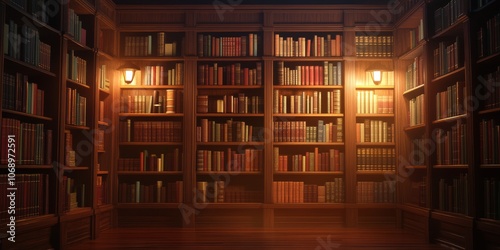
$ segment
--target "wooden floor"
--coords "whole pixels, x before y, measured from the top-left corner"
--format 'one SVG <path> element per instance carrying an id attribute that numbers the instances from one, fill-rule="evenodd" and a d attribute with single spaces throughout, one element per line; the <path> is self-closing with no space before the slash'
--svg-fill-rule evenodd
<path id="1" fill-rule="evenodd" d="M 448 249 L 441 246 L 426 243 L 422 237 L 399 229 L 365 229 L 339 228 L 324 230 L 275 229 L 271 230 L 259 229 L 255 230 L 229 229 L 225 230 L 217 229 L 173 229 L 151 228 L 115 228 L 106 231 L 96 240 L 81 243 L 70 248 L 74 250 L 107 249 L 182 249 L 219 250 L 260 250 L 275 249 L 292 250 L 296 249 L 307 250 L 365 249 L 386 250 L 396 249 L 415 250 L 429 250 Z"/>

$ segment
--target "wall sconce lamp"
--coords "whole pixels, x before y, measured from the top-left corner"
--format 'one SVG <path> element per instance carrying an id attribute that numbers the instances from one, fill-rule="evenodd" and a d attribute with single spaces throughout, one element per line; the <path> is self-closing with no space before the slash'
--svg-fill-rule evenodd
<path id="1" fill-rule="evenodd" d="M 139 66 L 136 65 L 132 63 L 126 63 L 122 65 L 117 69 L 120 70 L 122 72 L 124 80 L 126 84 L 129 84 L 133 82 L 136 71 L 140 70 Z"/>
<path id="2" fill-rule="evenodd" d="M 375 85 L 379 85 L 382 81 L 382 70 L 376 69 L 375 70 L 371 70 L 370 74 L 372 78 L 372 80 Z"/>

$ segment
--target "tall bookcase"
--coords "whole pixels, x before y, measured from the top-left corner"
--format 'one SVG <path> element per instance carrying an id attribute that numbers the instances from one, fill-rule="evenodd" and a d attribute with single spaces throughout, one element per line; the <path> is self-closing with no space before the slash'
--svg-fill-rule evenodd
<path id="1" fill-rule="evenodd" d="M 115 194 L 114 202 L 119 226 L 136 223 L 140 221 L 147 223 L 161 223 L 161 225 L 182 225 L 181 216 L 178 207 L 183 201 L 184 179 L 184 167 L 186 159 L 184 155 L 186 129 L 184 111 L 185 86 L 184 73 L 184 33 L 167 31 L 162 29 L 143 32 L 130 31 L 120 33 L 120 57 L 124 62 L 137 64 L 141 70 L 136 76 L 134 82 L 126 84 L 121 77 L 117 80 L 115 100 L 120 100 L 120 108 L 118 116 L 119 142 L 118 162 L 115 162 L 116 169 Z M 151 216 L 152 220 L 144 220 L 143 212 L 137 213 L 138 209 L 145 211 Z"/>
<path id="2" fill-rule="evenodd" d="M 427 128 L 430 98 L 428 92 L 429 85 L 427 76 L 429 61 L 427 57 L 428 44 L 427 29 L 426 7 L 424 1 L 403 1 L 400 6 L 403 10 L 395 23 L 395 38 L 398 42 L 394 47 L 396 72 L 395 81 L 400 87 L 397 95 L 403 98 L 397 98 L 398 112 L 395 116 L 399 123 L 396 130 L 400 137 L 398 148 L 400 148 L 398 165 L 396 166 L 398 171 L 396 180 L 399 188 L 400 213 L 402 226 L 426 235 L 429 229 L 428 217 L 430 212 L 429 205 L 429 183 L 428 158 L 432 152 L 425 149 L 428 136 Z"/>
<path id="3" fill-rule="evenodd" d="M 108 126 L 98 115 L 99 101 L 105 101 L 110 94 L 101 90 L 97 84 L 100 78 L 96 72 L 104 62 L 102 52 L 98 52 L 103 39 L 112 44 L 115 40 L 113 35 L 99 38 L 96 31 L 107 25 L 106 29 L 114 31 L 114 11 L 115 7 L 110 1 L 99 1 L 98 7 L 94 1 L 68 1 L 64 5 L 26 1 L 3 1 L 1 5 L 3 43 L 2 64 L 2 152 L 2 168 L 9 170 L 7 148 L 10 134 L 16 136 L 9 141 L 17 148 L 15 156 L 11 156 L 11 167 L 15 163 L 15 186 L 19 194 L 16 200 L 16 243 L 1 242 L 10 249 L 55 248 L 63 249 L 76 242 L 95 237 L 96 233 L 111 226 L 111 206 L 103 207 L 97 198 L 99 193 L 112 194 L 110 182 L 101 188 L 96 186 L 100 177 L 108 174 L 98 170 L 98 165 L 103 165 L 112 172 L 112 131 L 104 136 L 109 143 L 97 145 L 101 138 L 101 128 Z M 109 213 L 101 217 L 109 223 L 102 223 L 95 215 L 105 211 Z M 114 53 L 109 50 L 105 60 L 113 62 Z M 7 190 L 7 174 L 1 185 Z M 2 212 L 2 221 L 6 222 L 7 210 Z M 98 9 L 103 16 L 97 19 Z M 111 74 L 105 77 L 112 81 Z M 112 113 L 107 113 L 109 120 Z M 111 105 L 111 99 L 106 100 Z M 93 225 L 99 225 L 99 230 Z"/>
<path id="4" fill-rule="evenodd" d="M 2 111 L 1 115 L 2 129 L 2 157 L 1 161 L 2 175 L 2 196 L 7 197 L 8 192 L 16 192 L 16 207 L 15 214 L 8 211 L 7 198 L 2 206 L 2 229 L 9 230 L 10 216 L 15 216 L 15 240 L 20 243 L 15 247 L 30 248 L 42 246 L 49 248 L 55 244 L 51 237 L 57 232 L 59 208 L 56 202 L 58 198 L 58 172 L 53 170 L 53 163 L 58 162 L 58 141 L 61 137 L 61 119 L 58 107 L 63 92 L 59 85 L 61 78 L 61 63 L 59 49 L 61 45 L 61 14 L 39 16 L 41 6 L 29 4 L 25 1 L 3 1 L 1 5 L 2 21 L 3 52 L 1 57 L 2 87 Z M 35 194 L 36 201 L 20 194 L 24 192 Z M 30 240 L 32 238 L 40 239 L 36 243 Z M 8 247 L 8 242 L 1 242 Z M 9 186 L 16 189 L 8 190 Z"/>

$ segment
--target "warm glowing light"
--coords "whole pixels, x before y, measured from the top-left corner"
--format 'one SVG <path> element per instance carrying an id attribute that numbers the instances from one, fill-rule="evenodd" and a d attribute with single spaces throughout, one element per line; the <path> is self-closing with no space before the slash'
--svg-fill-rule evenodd
<path id="1" fill-rule="evenodd" d="M 135 74 L 136 71 L 140 69 L 139 68 L 137 65 L 129 63 L 128 63 L 119 67 L 119 70 L 122 71 L 123 76 L 125 83 L 129 84 L 133 82 Z"/>
<path id="2" fill-rule="evenodd" d="M 382 72 L 379 70 L 373 70 L 371 73 L 373 82 L 376 84 L 376 85 L 381 83 L 382 79 Z"/>

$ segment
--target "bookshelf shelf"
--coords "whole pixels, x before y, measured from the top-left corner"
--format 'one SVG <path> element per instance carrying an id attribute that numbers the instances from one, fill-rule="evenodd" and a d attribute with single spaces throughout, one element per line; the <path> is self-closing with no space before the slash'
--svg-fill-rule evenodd
<path id="1" fill-rule="evenodd" d="M 500 55 L 500 52 L 497 52 L 480 58 L 475 62 L 478 64 L 487 64 L 492 63 L 496 60 L 497 60 Z"/>
<path id="2" fill-rule="evenodd" d="M 197 117 L 264 117 L 264 114 L 243 113 L 242 113 L 197 113 Z"/>
<path id="3" fill-rule="evenodd" d="M 14 115 L 16 116 L 28 118 L 40 120 L 48 121 L 52 121 L 54 120 L 50 117 L 42 116 L 37 115 L 29 114 L 22 112 L 5 109 L 2 109 L 2 112 L 8 114 Z"/>
<path id="4" fill-rule="evenodd" d="M 227 90 L 231 89 L 240 90 L 262 89 L 265 88 L 261 85 L 197 85 L 197 88 L 200 90 L 206 89 L 209 90 Z"/>
<path id="5" fill-rule="evenodd" d="M 263 146 L 264 144 L 264 142 L 197 142 L 197 145 L 202 146 Z"/>
<path id="6" fill-rule="evenodd" d="M 261 175 L 264 173 L 260 171 L 197 171 L 196 174 L 199 175 L 217 175 L 221 174 L 236 175 Z"/>
<path id="7" fill-rule="evenodd" d="M 500 169 L 500 164 L 482 164 L 481 163 L 480 168 L 487 169 Z"/>
<path id="8" fill-rule="evenodd" d="M 394 171 L 388 171 L 370 170 L 357 170 L 356 174 L 357 173 L 359 175 L 394 175 L 397 173 Z"/>
<path id="9" fill-rule="evenodd" d="M 461 67 L 455 70 L 440 76 L 436 77 L 431 80 L 431 82 L 435 84 L 439 82 L 444 82 L 448 80 L 449 80 L 449 78 L 455 77 L 459 75 L 459 74 L 463 74 L 465 70 L 465 67 Z"/>
<path id="10" fill-rule="evenodd" d="M 202 206 L 206 208 L 207 209 L 259 209 L 263 207 L 263 203 L 241 203 L 221 202 L 217 202 L 215 203 L 196 203 L 195 206 Z"/>
<path id="11" fill-rule="evenodd" d="M 110 126 L 108 122 L 100 121 L 98 121 L 98 124 L 99 126 L 108 127 Z"/>
<path id="12" fill-rule="evenodd" d="M 93 214 L 92 208 L 88 207 L 79 207 L 70 210 L 66 212 L 62 215 L 60 217 L 60 221 L 62 222 L 66 222 L 80 219 L 91 216 L 92 212 Z"/>
<path id="13" fill-rule="evenodd" d="M 9 56 L 5 55 L 4 57 L 5 61 L 9 61 L 9 62 L 22 67 L 29 69 L 33 74 L 46 77 L 47 76 L 55 78 L 56 76 L 56 74 L 52 72 L 46 70 L 42 68 L 29 64 L 16 59 L 12 58 Z"/>
<path id="14" fill-rule="evenodd" d="M 155 117 L 182 117 L 185 115 L 182 113 L 120 113 L 119 116 L 122 117 L 150 117 L 148 118 Z"/>
<path id="15" fill-rule="evenodd" d="M 462 119 L 466 119 L 468 116 L 467 114 L 464 114 L 460 115 L 444 118 L 437 120 L 432 121 L 433 124 L 442 124 L 451 122 Z"/>
<path id="16" fill-rule="evenodd" d="M 416 46 L 405 52 L 398 57 L 402 60 L 409 60 L 414 58 L 422 54 L 424 50 L 424 47 L 426 44 L 425 38 L 424 40 L 420 40 Z"/>
<path id="17" fill-rule="evenodd" d="M 403 94 L 406 97 L 412 95 L 414 95 L 423 94 L 424 90 L 424 84 L 422 84 L 418 86 L 408 90 L 404 91 Z"/>
<path id="18" fill-rule="evenodd" d="M 342 142 L 274 142 L 273 145 L 276 146 L 344 146 L 344 143 Z"/>
<path id="19" fill-rule="evenodd" d="M 362 143 L 356 143 L 357 146 L 365 147 L 372 146 L 395 146 L 395 143 L 389 142 L 379 142 L 381 143 L 373 142 L 364 142 Z"/>
<path id="20" fill-rule="evenodd" d="M 81 126 L 75 125 L 67 124 L 65 125 L 66 129 L 75 130 L 90 130 L 90 127 L 86 126 Z"/>
<path id="21" fill-rule="evenodd" d="M 16 227 L 24 228 L 28 230 L 30 229 L 34 229 L 42 227 L 49 227 L 54 225 L 57 224 L 58 220 L 58 216 L 54 214 L 45 214 L 47 215 L 43 215 L 22 219 L 20 219 L 16 221 Z"/>
<path id="22" fill-rule="evenodd" d="M 417 125 L 406 127 L 404 129 L 405 132 L 411 133 L 422 132 L 426 127 L 426 125 L 424 124 L 421 124 Z"/>
<path id="23" fill-rule="evenodd" d="M 312 175 L 322 175 L 320 176 L 329 175 L 342 175 L 345 173 L 341 171 L 276 171 L 275 170 L 274 175 L 281 175 L 285 176 L 288 175 L 293 176 Z"/>
<path id="24" fill-rule="evenodd" d="M 144 57 L 139 56 L 135 57 L 128 56 L 124 56 L 119 59 L 126 61 L 141 61 L 148 62 L 152 61 L 157 62 L 168 62 L 183 61 L 184 59 L 183 57 L 163 56 L 157 56 L 159 57 L 151 56 L 142 56 Z"/>
<path id="25" fill-rule="evenodd" d="M 111 95 L 110 90 L 99 88 L 99 90 L 100 94 L 105 95 L 110 95 L 110 93 Z"/>
<path id="26" fill-rule="evenodd" d="M 408 165 L 404 167 L 407 169 L 427 169 L 427 166 L 425 165 Z"/>
<path id="27" fill-rule="evenodd" d="M 469 228 L 473 227 L 474 220 L 473 218 L 463 214 L 439 210 L 431 210 L 431 217 L 432 219 L 436 219 L 450 223 L 458 225 Z"/>
<path id="28" fill-rule="evenodd" d="M 119 145 L 122 146 L 181 146 L 183 145 L 182 142 L 120 142 Z"/>
<path id="29" fill-rule="evenodd" d="M 122 85 L 119 87 L 123 90 L 130 89 L 153 89 L 151 90 L 158 89 L 182 89 L 185 87 L 182 85 Z"/>
<path id="30" fill-rule="evenodd" d="M 78 87 L 86 89 L 90 89 L 91 88 L 88 84 L 84 84 L 70 79 L 67 79 L 66 81 L 74 86 L 78 86 Z"/>
<path id="31" fill-rule="evenodd" d="M 180 203 L 119 203 L 115 206 L 119 209 L 179 209 Z"/>
<path id="32" fill-rule="evenodd" d="M 354 204 L 354 207 L 360 209 L 395 209 L 397 208 L 397 204 L 395 203 L 358 203 Z"/>
<path id="33" fill-rule="evenodd" d="M 346 208 L 346 204 L 342 203 L 285 203 L 279 204 L 281 203 L 274 203 L 276 204 L 267 205 L 266 203 L 265 208 L 270 207 L 268 208 L 279 209 L 287 209 L 285 210 L 294 209 L 344 209 Z"/>
<path id="34" fill-rule="evenodd" d="M 356 114 L 356 117 L 359 118 L 394 118 L 395 115 L 393 114 Z"/>
<path id="35" fill-rule="evenodd" d="M 340 113 L 340 114 L 331 113 L 333 114 L 323 114 L 325 113 L 319 114 L 306 114 L 298 113 L 294 113 L 292 114 L 273 114 L 273 117 L 278 118 L 320 118 L 331 118 L 344 117 L 344 114 Z"/>
<path id="36" fill-rule="evenodd" d="M 82 44 L 74 39 L 74 37 L 70 35 L 66 34 L 64 34 L 63 37 L 67 39 L 69 43 L 68 44 L 68 48 L 76 51 L 81 50 L 89 52 L 93 52 L 93 48 L 89 47 L 86 45 Z"/>
<path id="37" fill-rule="evenodd" d="M 104 51 L 98 50 L 97 51 L 97 56 L 105 58 L 107 60 L 114 60 L 113 56 Z"/>
<path id="38" fill-rule="evenodd" d="M 50 24 L 48 24 L 42 21 L 35 17 L 35 15 L 31 14 L 24 10 L 7 1 L 5 1 L 6 6 L 13 9 L 17 12 L 21 14 L 24 18 L 28 18 L 29 21 L 32 21 L 35 26 L 44 30 L 52 33 L 57 36 L 61 36 L 61 32 L 56 28 L 55 28 Z"/>
<path id="39" fill-rule="evenodd" d="M 117 171 L 117 175 L 141 175 L 145 176 L 152 175 L 160 175 L 158 176 L 167 175 L 182 175 L 182 171 Z"/>
<path id="40" fill-rule="evenodd" d="M 468 169 L 469 166 L 466 164 L 450 164 L 448 165 L 434 165 L 433 168 L 438 169 Z"/>
<path id="41" fill-rule="evenodd" d="M 480 115 L 484 115 L 498 113 L 500 112 L 500 107 L 498 108 L 494 108 L 490 109 L 482 110 L 478 112 Z"/>
<path id="42" fill-rule="evenodd" d="M 99 171 L 97 171 L 97 175 L 108 175 L 109 173 L 109 171 L 101 170 Z"/>
<path id="43" fill-rule="evenodd" d="M 32 165 L 16 164 L 16 169 L 29 169 L 36 170 L 36 169 L 43 170 L 51 169 L 55 168 L 51 165 Z M 3 169 L 7 169 L 7 165 L 0 165 L 0 168 Z"/>
<path id="44" fill-rule="evenodd" d="M 306 89 L 310 90 L 319 89 L 344 89 L 344 86 L 340 85 L 273 85 L 273 89 L 283 89 L 287 90 L 296 89 Z"/>
<path id="45" fill-rule="evenodd" d="M 85 171 L 90 169 L 90 168 L 86 166 L 82 166 L 72 167 L 66 166 L 61 169 L 65 171 L 65 172 L 80 171 Z"/>

